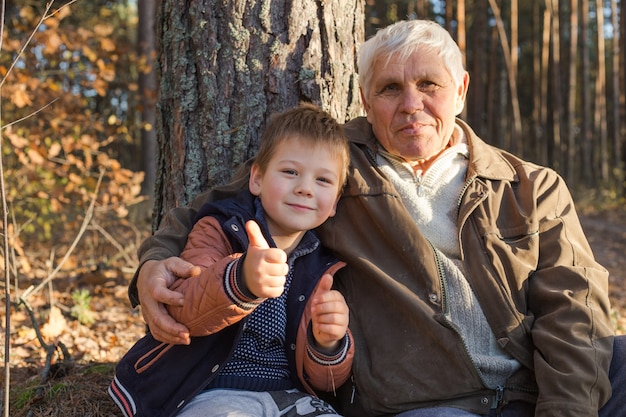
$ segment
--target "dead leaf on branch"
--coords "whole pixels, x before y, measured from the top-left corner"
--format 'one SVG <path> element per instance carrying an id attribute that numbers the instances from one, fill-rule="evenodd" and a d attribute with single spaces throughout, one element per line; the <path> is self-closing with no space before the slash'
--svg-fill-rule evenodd
<path id="1" fill-rule="evenodd" d="M 42 336 L 50 343 L 58 338 L 68 328 L 67 321 L 58 307 L 52 306 L 48 317 L 48 321 L 42 326 L 41 331 Z"/>
<path id="2" fill-rule="evenodd" d="M 11 95 L 11 101 L 16 107 L 21 108 L 32 105 L 32 102 L 26 90 L 24 85 L 23 88 L 19 88 L 14 91 Z"/>

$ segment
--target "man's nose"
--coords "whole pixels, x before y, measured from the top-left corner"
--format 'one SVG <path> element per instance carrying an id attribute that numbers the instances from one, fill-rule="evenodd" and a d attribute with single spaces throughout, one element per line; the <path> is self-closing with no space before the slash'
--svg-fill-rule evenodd
<path id="1" fill-rule="evenodd" d="M 412 114 L 418 111 L 423 110 L 424 106 L 424 93 L 420 91 L 416 88 L 412 87 L 413 88 L 404 88 L 402 96 L 402 111 L 408 114 Z"/>

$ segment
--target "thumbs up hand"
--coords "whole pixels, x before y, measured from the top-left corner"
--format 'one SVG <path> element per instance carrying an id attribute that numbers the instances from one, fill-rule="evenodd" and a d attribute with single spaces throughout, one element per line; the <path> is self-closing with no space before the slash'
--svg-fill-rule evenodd
<path id="1" fill-rule="evenodd" d="M 349 317 L 349 309 L 343 295 L 338 291 L 331 289 L 333 282 L 333 277 L 329 274 L 325 274 L 321 279 L 318 285 L 318 289 L 312 301 L 312 329 L 315 340 L 319 346 L 325 349 L 331 350 L 336 348 L 345 335 L 348 327 Z"/>
<path id="2" fill-rule="evenodd" d="M 287 256 L 283 250 L 276 248 L 270 248 L 257 223 L 249 220 L 246 224 L 246 230 L 249 240 L 249 244 L 243 266 L 244 282 L 248 290 L 257 297 L 262 298 L 274 298 L 278 297 L 283 293 L 288 271 Z"/>

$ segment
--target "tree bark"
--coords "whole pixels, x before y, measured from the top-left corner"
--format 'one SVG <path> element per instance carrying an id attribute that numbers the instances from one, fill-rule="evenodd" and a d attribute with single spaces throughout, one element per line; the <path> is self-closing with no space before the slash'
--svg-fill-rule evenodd
<path id="1" fill-rule="evenodd" d="M 156 178 L 156 152 L 157 148 L 156 135 L 156 100 L 157 82 L 154 67 L 157 46 L 155 29 L 156 13 L 156 0 L 138 0 L 137 4 L 138 16 L 137 30 L 138 34 L 138 50 L 139 62 L 138 87 L 141 106 L 140 110 L 141 118 L 140 132 L 141 136 L 141 150 L 142 168 L 145 174 L 144 180 L 142 184 L 142 195 L 153 197 Z"/>
<path id="2" fill-rule="evenodd" d="M 496 27 L 498 31 L 501 46 L 506 67 L 507 79 L 510 92 L 511 108 L 512 130 L 508 140 L 504 145 L 506 148 L 513 149 L 516 153 L 521 155 L 522 152 L 520 140 L 521 134 L 521 118 L 519 104 L 519 99 L 517 91 L 517 52 L 513 52 L 512 48 L 510 47 L 500 10 L 495 0 L 489 0 L 490 5 L 496 21 Z M 517 45 L 517 32 L 515 36 L 511 35 Z M 517 16 L 511 16 L 511 20 L 517 19 Z"/>
<path id="3" fill-rule="evenodd" d="M 163 0 L 160 6 L 158 34 L 160 49 L 158 69 L 160 78 L 157 119 L 159 151 L 153 227 L 157 227 L 164 213 L 170 208 L 186 204 L 201 191 L 228 181 L 236 167 L 255 154 L 267 119 L 270 115 L 306 101 L 319 104 L 342 122 L 362 113 L 358 92 L 356 69 L 356 51 L 364 36 L 364 0 L 331 0 L 324 2 L 305 0 L 299 2 L 268 0 Z"/>
<path id="4" fill-rule="evenodd" d="M 623 85 L 619 76 L 622 61 L 620 61 L 620 46 L 621 38 L 619 30 L 617 0 L 611 0 L 611 25 L 613 29 L 612 52 L 612 64 L 611 68 L 612 82 L 612 89 L 611 102 L 613 126 L 611 133 L 613 148 L 613 161 L 614 183 L 610 186 L 614 188 L 618 197 L 623 197 L 624 176 L 621 155 L 622 151 L 621 140 L 621 128 L 620 109 L 621 105 L 620 100 L 620 92 Z"/>
<path id="5" fill-rule="evenodd" d="M 595 98 L 594 119 L 595 129 L 598 133 L 600 137 L 599 144 L 600 181 L 603 186 L 607 186 L 609 178 L 609 169 L 607 141 L 608 141 L 606 119 L 607 114 L 606 109 L 606 62 L 605 53 L 604 30 L 597 30 L 597 73 L 595 85 Z M 604 28 L 603 0 L 596 0 L 596 16 L 598 28 Z"/>
<path id="6" fill-rule="evenodd" d="M 457 0 L 457 36 L 456 40 L 459 47 L 463 55 L 463 62 L 466 66 L 466 29 L 465 0 Z M 467 113 L 466 107 L 464 107 L 460 117 L 465 118 Z"/>
<path id="7" fill-rule="evenodd" d="M 539 78 L 541 83 L 539 102 L 539 123 L 541 134 L 539 138 L 539 142 L 537 159 L 540 164 L 546 165 L 548 162 L 548 98 L 548 83 L 550 63 L 550 35 L 552 27 L 552 21 L 549 9 L 546 7 L 543 14 L 543 25 L 541 49 L 541 66 L 539 74 Z"/>
<path id="8" fill-rule="evenodd" d="M 569 24 L 570 28 L 569 51 L 568 87 L 567 98 L 567 130 L 566 134 L 567 140 L 567 160 L 566 177 L 567 181 L 570 186 L 575 186 L 577 178 L 575 176 L 577 171 L 576 166 L 576 127 L 575 123 L 576 119 L 577 77 L 577 53 L 579 37 L 578 32 L 578 0 L 570 0 L 571 11 Z"/>
<path id="9" fill-rule="evenodd" d="M 581 31 L 583 38 L 581 45 L 581 60 L 582 64 L 581 85 L 583 86 L 582 93 L 582 107 L 583 109 L 581 117 L 583 122 L 583 139 L 582 144 L 583 166 L 583 176 L 584 182 L 587 187 L 591 187 L 594 175 L 593 174 L 592 153 L 593 149 L 592 145 L 593 141 L 591 120 L 592 114 L 591 107 L 590 88 L 586 88 L 590 83 L 590 75 L 591 69 L 589 45 L 587 41 L 589 26 L 589 4 L 588 0 L 581 0 Z"/>
<path id="10" fill-rule="evenodd" d="M 561 49 L 561 35 L 559 5 L 559 0 L 551 0 L 550 2 L 552 25 L 551 43 L 552 53 L 552 60 L 551 64 L 552 70 L 552 110 L 551 114 L 552 118 L 552 131 L 553 137 L 552 144 L 552 148 L 549 152 L 548 158 L 550 165 L 559 171 L 563 168 L 563 146 L 561 137 L 562 127 L 563 100 L 561 91 L 562 87 L 561 72 L 562 74 Z"/>

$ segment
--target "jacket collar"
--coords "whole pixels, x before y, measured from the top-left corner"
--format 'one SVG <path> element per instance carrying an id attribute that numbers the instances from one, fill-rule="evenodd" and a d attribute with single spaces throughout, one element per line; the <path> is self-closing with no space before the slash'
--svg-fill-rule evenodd
<path id="1" fill-rule="evenodd" d="M 461 119 L 457 118 L 456 123 L 463 131 L 467 140 L 470 156 L 470 160 L 467 174 L 468 178 L 477 177 L 494 180 L 517 181 L 517 177 L 515 169 L 509 160 L 504 156 L 508 154 L 486 143 L 476 135 L 469 125 Z M 373 156 L 377 155 L 380 146 L 373 133 L 371 126 L 365 117 L 358 117 L 353 119 L 344 125 L 344 130 L 350 141 L 360 147 L 366 147 Z"/>

